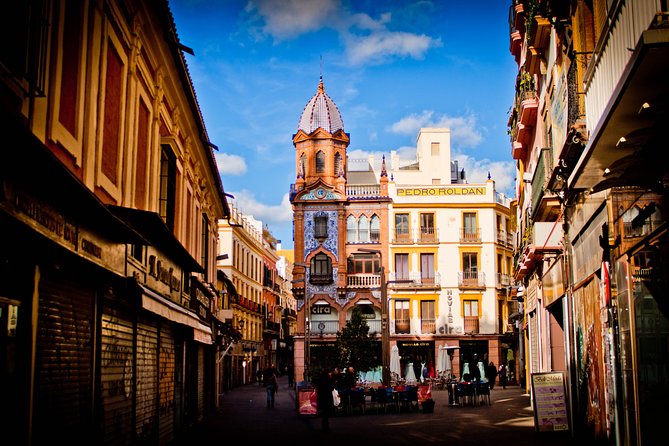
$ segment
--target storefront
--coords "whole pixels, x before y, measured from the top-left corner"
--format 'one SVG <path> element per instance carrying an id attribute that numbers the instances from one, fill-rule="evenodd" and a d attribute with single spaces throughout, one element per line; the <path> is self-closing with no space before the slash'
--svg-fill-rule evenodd
<path id="1" fill-rule="evenodd" d="M 428 375 L 435 376 L 435 345 L 434 341 L 417 340 L 405 341 L 398 340 L 397 344 L 400 360 L 401 377 L 408 380 L 421 378 L 424 368 L 428 370 Z"/>

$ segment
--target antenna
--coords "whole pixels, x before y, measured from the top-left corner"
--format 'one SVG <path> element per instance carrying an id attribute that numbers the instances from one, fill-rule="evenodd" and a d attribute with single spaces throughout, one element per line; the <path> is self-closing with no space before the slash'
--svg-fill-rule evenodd
<path id="1" fill-rule="evenodd" d="M 322 76 L 323 60 L 322 55 L 320 55 L 320 80 L 322 80 Z"/>

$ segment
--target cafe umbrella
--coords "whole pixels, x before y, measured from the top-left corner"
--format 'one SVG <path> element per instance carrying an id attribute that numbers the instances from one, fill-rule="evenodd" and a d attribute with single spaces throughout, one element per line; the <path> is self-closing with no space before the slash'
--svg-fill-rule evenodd
<path id="1" fill-rule="evenodd" d="M 393 345 L 391 350 L 390 363 L 390 371 L 392 376 L 396 376 L 398 379 L 401 375 L 401 369 L 399 351 L 397 345 Z"/>

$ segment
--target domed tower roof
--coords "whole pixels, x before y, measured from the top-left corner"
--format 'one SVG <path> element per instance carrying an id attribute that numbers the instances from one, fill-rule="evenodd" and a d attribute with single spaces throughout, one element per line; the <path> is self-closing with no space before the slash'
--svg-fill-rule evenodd
<path id="1" fill-rule="evenodd" d="M 308 134 L 320 127 L 332 134 L 339 130 L 344 130 L 343 121 L 340 112 L 334 102 L 325 92 L 323 82 L 321 77 L 318 87 L 318 91 L 310 100 L 305 107 L 300 119 L 298 126 L 298 130 L 302 130 Z"/>

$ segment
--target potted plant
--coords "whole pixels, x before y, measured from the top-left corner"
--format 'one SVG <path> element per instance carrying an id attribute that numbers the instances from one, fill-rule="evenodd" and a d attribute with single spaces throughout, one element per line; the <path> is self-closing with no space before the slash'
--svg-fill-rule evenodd
<path id="1" fill-rule="evenodd" d="M 433 413 L 435 404 L 434 400 L 430 398 L 426 398 L 422 403 L 422 412 L 425 413 Z"/>

